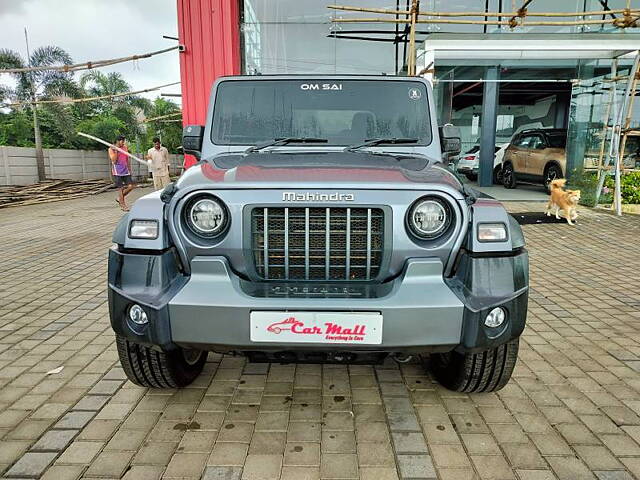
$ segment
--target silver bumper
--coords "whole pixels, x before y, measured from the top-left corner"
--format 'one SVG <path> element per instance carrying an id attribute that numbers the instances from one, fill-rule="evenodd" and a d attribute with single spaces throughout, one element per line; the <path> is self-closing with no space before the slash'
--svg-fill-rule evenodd
<path id="1" fill-rule="evenodd" d="M 460 344 L 462 330 L 464 305 L 444 282 L 442 261 L 433 258 L 413 259 L 408 261 L 402 274 L 386 286 L 384 295 L 365 298 L 316 298 L 251 296 L 241 287 L 242 279 L 233 273 L 224 257 L 195 257 L 191 263 L 191 278 L 169 302 L 169 315 L 172 340 L 178 345 L 218 347 L 241 350 L 350 350 L 366 350 L 389 351 Z M 250 312 L 269 311 L 305 311 L 380 312 L 383 316 L 382 345 L 349 345 L 298 343 L 253 342 L 250 339 Z"/>

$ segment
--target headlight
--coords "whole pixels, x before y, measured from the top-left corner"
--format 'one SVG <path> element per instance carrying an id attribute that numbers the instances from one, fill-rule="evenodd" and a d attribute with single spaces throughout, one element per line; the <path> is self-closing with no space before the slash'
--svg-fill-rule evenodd
<path id="1" fill-rule="evenodd" d="M 503 242 L 507 240 L 507 232 L 505 224 L 501 223 L 480 223 L 478 227 L 477 237 L 479 242 Z"/>
<path id="2" fill-rule="evenodd" d="M 150 240 L 158 238 L 158 224 L 157 220 L 141 220 L 135 219 L 131 221 L 129 228 L 129 238 L 136 239 L 150 239 Z"/>
<path id="3" fill-rule="evenodd" d="M 446 231 L 450 224 L 452 215 L 449 207 L 445 202 L 435 198 L 431 197 L 422 199 L 414 204 L 409 213 L 409 225 L 414 234 L 423 239 L 433 239 L 439 237 Z"/>
<path id="4" fill-rule="evenodd" d="M 198 235 L 206 237 L 214 237 L 220 234 L 224 230 L 227 220 L 227 213 L 225 208 L 218 200 L 210 196 L 205 197 L 198 197 L 192 201 L 187 205 L 185 215 L 187 223 L 191 230 Z"/>

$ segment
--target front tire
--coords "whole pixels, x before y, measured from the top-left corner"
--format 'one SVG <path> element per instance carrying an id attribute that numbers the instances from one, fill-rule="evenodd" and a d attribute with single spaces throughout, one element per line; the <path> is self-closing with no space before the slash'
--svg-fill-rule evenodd
<path id="1" fill-rule="evenodd" d="M 202 371 L 207 358 L 207 351 L 185 350 L 181 348 L 171 351 L 159 351 L 137 343 L 131 342 L 122 336 L 116 334 L 116 341 L 119 358 L 125 373 L 132 382 L 143 387 L 160 388 L 178 388 L 187 386 L 195 380 Z"/>
<path id="2" fill-rule="evenodd" d="M 515 172 L 512 164 L 508 164 L 503 167 L 503 186 L 508 189 L 512 189 L 516 188 L 517 182 Z"/>
<path id="3" fill-rule="evenodd" d="M 493 173 L 493 183 L 496 185 L 502 185 L 503 183 L 503 173 L 501 165 L 498 165 L 494 168 Z"/>
<path id="4" fill-rule="evenodd" d="M 478 353 L 459 353 L 454 351 L 446 353 L 431 354 L 431 362 L 433 371 L 438 381 L 447 388 L 454 391 L 467 393 L 490 392 L 502 389 L 510 379 L 517 360 L 519 344 L 519 339 L 517 338 L 493 349 Z"/>

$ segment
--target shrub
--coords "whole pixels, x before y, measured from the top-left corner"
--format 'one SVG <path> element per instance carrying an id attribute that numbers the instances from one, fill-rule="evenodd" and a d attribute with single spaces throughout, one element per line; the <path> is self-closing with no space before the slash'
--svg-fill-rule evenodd
<path id="1" fill-rule="evenodd" d="M 589 207 L 594 207 L 596 199 L 596 192 L 598 185 L 597 173 L 593 172 L 587 172 L 581 169 L 574 169 L 571 173 L 567 187 L 570 189 L 581 190 L 581 195 L 580 204 Z M 608 188 L 604 188 L 600 198 L 600 203 L 610 203 L 612 200 L 612 189 Z"/>
<path id="2" fill-rule="evenodd" d="M 621 195 L 623 204 L 640 204 L 640 172 L 636 171 L 626 173 L 621 176 Z M 605 182 L 605 186 L 612 190 L 614 189 L 615 181 L 613 176 L 609 176 Z"/>

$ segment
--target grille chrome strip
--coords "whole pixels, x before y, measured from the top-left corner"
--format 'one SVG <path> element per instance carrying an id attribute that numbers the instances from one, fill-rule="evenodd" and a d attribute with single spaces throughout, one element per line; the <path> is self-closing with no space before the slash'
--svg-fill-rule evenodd
<path id="1" fill-rule="evenodd" d="M 309 259 L 310 255 L 309 250 L 309 216 L 310 210 L 307 206 L 305 209 L 305 279 L 308 280 L 309 278 Z"/>
<path id="2" fill-rule="evenodd" d="M 269 228 L 268 213 L 268 209 L 266 206 L 263 211 L 264 227 L 264 242 L 263 240 L 264 246 L 264 267 L 265 277 L 269 279 Z"/>
<path id="3" fill-rule="evenodd" d="M 346 249 L 345 260 L 346 268 L 345 277 L 348 281 L 350 277 L 350 271 L 351 267 L 350 263 L 351 257 L 350 259 L 351 253 L 351 209 L 347 207 L 346 216 Z"/>
<path id="4" fill-rule="evenodd" d="M 372 211 L 371 213 L 371 208 L 367 208 L 367 241 L 366 256 L 367 254 L 366 263 L 366 280 L 370 280 L 371 274 L 371 232 L 372 224 L 371 217 Z"/>
<path id="5" fill-rule="evenodd" d="M 330 232 L 331 212 L 331 208 L 326 208 L 325 213 L 325 278 L 328 279 L 330 278 Z"/>
<path id="6" fill-rule="evenodd" d="M 285 279 L 289 280 L 289 208 L 285 208 L 284 215 L 284 253 L 285 275 Z"/>

